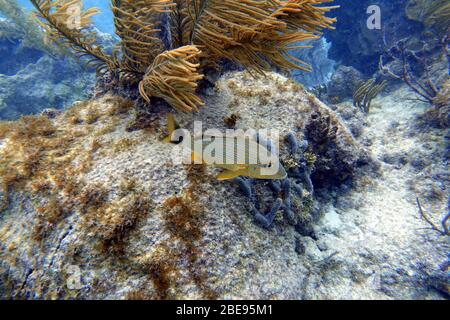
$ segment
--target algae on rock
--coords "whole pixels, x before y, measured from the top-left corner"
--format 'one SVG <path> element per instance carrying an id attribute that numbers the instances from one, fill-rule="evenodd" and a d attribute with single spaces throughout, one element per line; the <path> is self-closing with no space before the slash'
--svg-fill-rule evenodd
<path id="1" fill-rule="evenodd" d="M 145 129 L 131 132 L 127 130 L 134 117 L 128 101 L 107 95 L 97 99 L 78 104 L 53 119 L 36 116 L 0 125 L 1 176 L 6 204 L 0 223 L 1 253 L 0 266 L 4 279 L 0 283 L 0 290 L 5 297 L 54 298 L 73 297 L 90 299 L 145 297 L 154 299 L 205 298 L 268 298 L 298 298 L 305 279 L 298 276 L 305 273 L 305 260 L 295 251 L 298 237 L 313 235 L 311 227 L 319 209 L 318 202 L 313 200 L 308 181 L 302 174 L 280 187 L 284 217 L 277 214 L 268 231 L 256 224 L 258 217 L 235 182 L 220 182 L 215 179 L 218 169 L 199 166 L 174 166 L 171 157 L 178 147 L 161 142 L 164 135 L 165 109 L 152 113 Z M 308 145 L 320 158 L 314 164 L 315 170 L 325 172 L 329 163 L 320 161 L 321 156 L 334 154 L 335 168 L 346 168 L 346 178 L 352 175 L 367 155 L 333 112 L 292 81 L 273 73 L 255 79 L 248 71 L 227 74 L 218 80 L 215 90 L 205 98 L 206 105 L 197 115 L 179 115 L 180 125 L 192 130 L 192 120 L 204 120 L 204 126 L 227 130 L 225 119 L 239 111 L 240 117 L 234 119 L 236 129 L 278 127 L 283 136 L 291 135 L 292 146 L 283 148 L 281 159 L 299 158 L 307 145 L 301 141 L 308 139 Z M 324 144 L 308 129 L 312 114 L 317 114 L 313 119 L 327 123 L 330 116 L 337 133 L 329 141 L 330 154 L 319 153 Z M 276 185 L 269 187 L 265 181 L 258 181 L 254 193 L 261 213 L 269 212 Z M 67 288 L 64 276 L 71 265 L 79 266 L 82 274 L 82 289 L 73 291 Z M 268 97 L 265 92 L 275 86 L 283 89 Z M 245 89 L 251 84 L 257 89 L 247 96 Z M 307 167 L 313 166 L 312 158 L 308 155 Z M 267 104 L 260 105 L 261 97 L 267 98 Z M 229 104 L 237 98 L 239 104 Z M 123 139 L 134 142 L 122 144 Z M 113 151 L 119 143 L 121 150 Z M 286 265 L 287 259 L 296 263 Z M 265 271 L 256 274 L 255 268 Z"/>

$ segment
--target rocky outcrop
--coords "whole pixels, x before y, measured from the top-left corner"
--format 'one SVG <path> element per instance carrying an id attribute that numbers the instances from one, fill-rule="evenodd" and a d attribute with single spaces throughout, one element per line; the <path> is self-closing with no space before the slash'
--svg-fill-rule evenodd
<path id="1" fill-rule="evenodd" d="M 167 108 L 153 105 L 148 113 L 141 113 L 137 119 L 130 110 L 130 102 L 110 96 L 79 104 L 52 120 L 43 117 L 25 118 L 0 131 L 2 159 L 0 174 L 7 189 L 3 191 L 4 208 L 0 220 L 1 275 L 0 290 L 2 297 L 30 298 L 137 299 L 212 298 L 302 298 L 314 261 L 325 259 L 316 249 L 314 227 L 321 211 L 321 204 L 314 195 L 314 172 L 320 173 L 320 188 L 327 188 L 326 174 L 333 185 L 347 181 L 363 166 L 372 161 L 335 113 L 292 81 L 276 74 L 270 74 L 265 78 L 256 79 L 246 72 L 225 74 L 204 97 L 206 104 L 197 115 L 176 115 L 181 127 L 191 130 L 194 121 L 202 121 L 203 128 L 276 129 L 281 133 L 280 158 L 288 173 L 288 178 L 280 184 L 262 180 L 254 181 L 246 188 L 248 181 L 218 181 L 215 177 L 220 170 L 211 167 L 173 165 L 174 156 L 180 151 L 178 146 L 164 143 Z M 263 220 L 272 210 L 275 215 L 273 224 L 267 225 Z M 31 153 L 40 160 L 29 164 Z M 29 145 L 41 146 L 37 151 Z"/>
<path id="2" fill-rule="evenodd" d="M 421 33 L 423 27 L 420 23 L 410 20 L 406 17 L 405 10 L 408 0 L 393 1 L 385 0 L 375 2 L 368 0 L 355 1 L 349 0 L 337 0 L 333 3 L 342 6 L 333 13 L 337 20 L 336 28 L 339 32 L 328 31 L 325 33 L 326 37 L 332 44 L 329 53 L 329 57 L 334 60 L 347 66 L 352 66 L 368 77 L 377 72 L 379 56 L 387 50 L 385 42 L 389 46 L 401 39 L 407 37 L 412 37 Z M 365 13 L 368 7 L 375 4 L 381 8 L 381 16 L 382 30 L 371 30 L 367 28 L 367 20 L 370 16 Z"/>
<path id="3" fill-rule="evenodd" d="M 363 79 L 363 75 L 359 71 L 352 67 L 343 66 L 341 65 L 332 76 L 330 81 L 327 87 L 327 94 L 330 100 L 334 100 L 337 102 L 353 97 L 353 94 L 360 84 Z"/>

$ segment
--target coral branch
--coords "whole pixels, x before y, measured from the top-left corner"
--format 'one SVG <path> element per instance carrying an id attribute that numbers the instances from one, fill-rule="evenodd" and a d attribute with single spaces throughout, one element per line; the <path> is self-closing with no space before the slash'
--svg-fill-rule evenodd
<path id="1" fill-rule="evenodd" d="M 422 219 L 423 219 L 430 225 L 431 229 L 439 233 L 440 235 L 445 236 L 449 236 L 450 234 L 449 224 L 450 218 L 450 212 L 446 215 L 442 221 L 441 226 L 442 224 L 442 229 L 440 228 L 433 222 L 431 220 L 425 213 L 422 208 L 419 198 L 416 198 L 416 200 L 420 215 Z"/>
<path id="2" fill-rule="evenodd" d="M 80 0 L 58 0 L 54 1 L 48 0 L 30 0 L 36 9 L 39 20 L 49 39 L 56 43 L 60 43 L 72 49 L 78 56 L 83 57 L 89 56 L 92 58 L 87 63 L 97 68 L 98 73 L 103 73 L 108 70 L 112 71 L 118 68 L 113 58 L 105 53 L 99 46 L 95 45 L 96 38 L 95 33 L 91 31 L 87 31 L 91 24 L 90 18 L 98 12 L 94 7 L 86 11 L 81 11 L 83 4 Z M 72 9 L 76 7 L 80 10 L 79 16 L 74 22 L 74 26 L 69 25 L 69 22 L 74 19 Z"/>
<path id="3" fill-rule="evenodd" d="M 185 112 L 198 111 L 197 106 L 203 105 L 203 101 L 194 94 L 197 87 L 197 82 L 204 77 L 197 72 L 199 65 L 195 63 L 201 52 L 196 46 L 186 46 L 171 51 L 167 51 L 157 56 L 153 63 L 148 69 L 144 78 L 139 85 L 139 89 L 142 96 L 149 103 L 151 96 L 165 99 L 171 106 L 180 111 Z"/>

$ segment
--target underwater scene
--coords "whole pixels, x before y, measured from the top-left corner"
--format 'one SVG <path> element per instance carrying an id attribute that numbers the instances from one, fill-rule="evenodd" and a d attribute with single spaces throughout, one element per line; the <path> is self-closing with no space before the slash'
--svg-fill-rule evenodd
<path id="1" fill-rule="evenodd" d="M 0 300 L 447 300 L 450 296 L 450 130 L 450 79 L 449 74 L 450 0 L 0 0 Z"/>

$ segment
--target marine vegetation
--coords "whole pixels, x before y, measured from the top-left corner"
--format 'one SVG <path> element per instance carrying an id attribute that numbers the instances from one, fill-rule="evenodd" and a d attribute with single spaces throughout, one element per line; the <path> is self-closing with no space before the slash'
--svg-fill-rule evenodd
<path id="1" fill-rule="evenodd" d="M 355 91 L 353 95 L 353 100 L 354 106 L 359 108 L 363 113 L 369 113 L 372 101 L 378 94 L 386 88 L 387 81 L 383 81 L 378 84 L 375 79 L 374 78 L 362 83 Z"/>
<path id="2" fill-rule="evenodd" d="M 91 28 L 91 17 L 99 11 L 95 9 L 81 10 L 83 5 L 81 0 L 30 0 L 37 10 L 37 14 L 50 39 L 74 51 L 90 65 L 96 67 L 98 75 L 107 75 L 118 84 L 138 89 L 141 95 L 148 103 L 153 98 L 162 98 L 175 109 L 185 112 L 196 111 L 203 103 L 196 91 L 205 71 L 209 68 L 218 68 L 220 61 L 227 60 L 244 67 L 255 74 L 261 74 L 273 68 L 283 71 L 293 69 L 309 71 L 310 67 L 303 62 L 290 55 L 289 51 L 296 48 L 305 48 L 298 43 L 321 38 L 321 29 L 331 29 L 335 19 L 324 16 L 337 6 L 320 6 L 333 0 L 294 0 L 286 1 L 272 0 L 262 1 L 244 0 L 240 1 L 230 0 L 111 0 L 116 34 L 122 39 L 112 54 L 107 54 L 103 48 L 96 44 L 96 34 Z M 80 8 L 81 14 L 73 27 L 73 8 Z"/>
<path id="3" fill-rule="evenodd" d="M 448 80 L 440 85 L 434 82 L 431 75 L 432 60 L 428 59 L 430 49 L 423 42 L 421 48 L 416 50 L 408 47 L 406 39 L 399 41 L 387 51 L 384 55 L 380 56 L 379 67 L 382 74 L 405 83 L 417 96 L 417 100 L 430 104 L 439 117 L 442 126 L 446 126 L 449 124 L 448 115 L 450 97 L 450 93 Z M 448 48 L 449 36 L 445 35 L 439 42 L 438 47 L 440 47 L 443 55 L 448 58 L 449 54 Z M 385 62 L 391 62 L 395 62 L 400 66 L 399 70 L 395 70 Z"/>
<path id="4" fill-rule="evenodd" d="M 442 33 L 448 32 L 450 27 L 450 3 L 446 0 L 410 0 L 406 8 L 406 13 L 409 18 L 416 20 L 422 21 L 427 27 L 431 27 Z"/>

